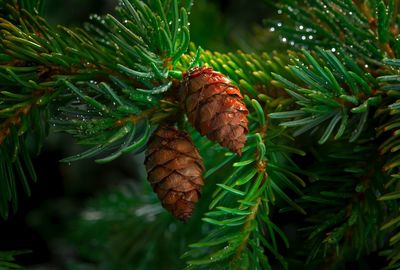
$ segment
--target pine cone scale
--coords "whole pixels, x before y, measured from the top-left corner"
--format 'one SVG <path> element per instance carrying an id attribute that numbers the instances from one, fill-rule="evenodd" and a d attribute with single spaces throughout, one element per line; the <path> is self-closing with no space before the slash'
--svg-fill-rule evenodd
<path id="1" fill-rule="evenodd" d="M 153 184 L 157 183 L 161 181 L 173 173 L 174 171 L 170 169 L 166 168 L 162 166 L 157 166 L 152 170 L 148 171 L 148 178 L 151 184 Z"/>
<path id="2" fill-rule="evenodd" d="M 177 170 L 175 171 L 183 176 L 188 177 L 196 177 L 200 174 L 202 173 L 203 169 L 197 165 L 193 165 L 195 166 L 189 166 L 186 168 Z"/>
<path id="3" fill-rule="evenodd" d="M 168 190 L 172 190 L 181 192 L 185 192 L 189 191 L 193 189 L 193 184 L 190 180 L 185 182 L 181 181 L 182 177 L 183 176 L 175 173 L 172 174 L 164 179 L 163 180 L 159 185 L 162 188 Z"/>
<path id="4" fill-rule="evenodd" d="M 187 103 L 191 106 L 187 108 L 187 113 L 191 113 L 200 107 L 203 107 L 203 104 L 207 106 L 209 102 L 214 100 L 221 93 L 225 91 L 228 95 L 227 99 L 228 98 L 235 99 L 231 101 L 230 106 L 225 105 L 225 108 L 232 108 L 233 103 L 235 102 L 237 98 L 242 98 L 241 94 L 237 94 L 237 89 L 227 86 L 219 87 L 220 86 L 214 87 L 213 85 L 209 85 L 212 87 L 206 87 L 200 91 L 192 93 L 188 98 Z M 242 112 L 247 110 L 245 106 L 241 108 Z M 223 104 L 228 104 L 225 100 Z"/>
<path id="5" fill-rule="evenodd" d="M 185 200 L 192 202 L 196 202 L 198 201 L 200 197 L 199 198 L 199 194 L 198 192 L 190 191 L 191 192 L 186 192 L 185 195 Z"/>
<path id="6" fill-rule="evenodd" d="M 208 87 L 209 85 L 218 84 L 222 84 L 231 85 L 231 81 L 224 75 L 220 73 L 213 71 L 212 68 L 202 67 L 200 68 L 199 68 L 189 72 L 190 74 L 191 79 L 190 84 L 190 88 L 194 92 L 198 91 L 199 90 L 204 87 Z"/>

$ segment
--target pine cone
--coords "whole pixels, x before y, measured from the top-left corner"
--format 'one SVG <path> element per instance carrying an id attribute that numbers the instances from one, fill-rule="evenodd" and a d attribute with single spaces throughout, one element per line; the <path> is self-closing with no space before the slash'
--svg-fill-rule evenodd
<path id="1" fill-rule="evenodd" d="M 246 135 L 248 131 L 248 122 L 247 117 L 248 111 L 245 104 L 242 101 L 242 96 L 239 89 L 224 75 L 215 71 L 209 67 L 196 67 L 187 72 L 185 76 L 185 80 L 182 99 L 189 120 L 200 133 L 201 135 L 205 135 L 211 140 L 216 141 L 221 145 L 230 149 L 240 155 L 246 141 Z"/>
<path id="2" fill-rule="evenodd" d="M 203 161 L 191 139 L 185 132 L 179 130 L 172 126 L 162 125 L 153 133 L 149 140 L 146 155 L 145 163 L 148 175 L 148 179 L 163 205 L 168 210 L 177 218 L 183 221 L 187 221 L 191 217 L 195 204 L 200 199 L 200 190 L 203 185 L 203 181 L 202 174 L 204 170 Z"/>

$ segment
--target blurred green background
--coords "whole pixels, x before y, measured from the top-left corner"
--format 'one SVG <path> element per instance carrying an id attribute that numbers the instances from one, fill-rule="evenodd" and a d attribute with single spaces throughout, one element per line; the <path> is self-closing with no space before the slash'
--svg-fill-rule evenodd
<path id="1" fill-rule="evenodd" d="M 154 209 L 145 209 L 146 217 L 152 219 L 151 213 L 162 211 L 156 198 L 141 197 L 142 189 L 151 188 L 146 184 L 143 162 L 143 154 L 137 156 L 127 155 L 109 164 L 99 165 L 90 160 L 69 164 L 58 163 L 60 159 L 83 150 L 75 144 L 72 138 L 62 135 L 52 135 L 48 139 L 41 155 L 34 160 L 39 180 L 32 188 L 32 196 L 28 198 L 21 193 L 18 212 L 5 221 L 0 221 L 0 250 L 30 250 L 30 253 L 17 256 L 18 263 L 29 269 L 125 269 L 124 267 L 114 268 L 118 260 L 123 266 L 123 258 L 119 258 L 119 253 L 108 246 L 111 235 L 110 226 L 119 226 L 114 221 L 116 214 L 121 210 L 121 224 L 125 224 L 124 218 L 131 209 L 141 210 L 140 205 L 134 205 L 142 201 L 154 205 Z M 241 50 L 248 52 L 271 51 L 279 46 L 278 39 L 272 36 L 262 25 L 262 20 L 274 16 L 270 6 L 261 1 L 238 0 L 232 1 L 223 0 L 215 1 L 197 0 L 190 14 L 191 40 L 202 48 L 223 52 Z M 48 4 L 46 17 L 52 24 L 81 25 L 93 13 L 101 14 L 112 13 L 117 0 L 50 0 Z M 126 257 L 140 251 L 144 244 L 135 240 L 135 227 L 119 228 L 123 239 L 115 246 L 124 246 L 129 252 Z M 185 250 L 185 245 L 177 243 L 176 257 L 168 259 L 170 264 L 159 269 L 179 269 L 183 261 L 179 259 L 179 250 Z M 163 231 L 166 225 L 171 232 L 176 230 L 175 223 L 169 224 L 154 224 Z M 108 222 L 104 215 L 109 211 L 114 223 Z M 94 223 L 102 218 L 103 223 Z M 187 232 L 194 228 L 186 227 Z M 105 210 L 99 213 L 98 208 Z M 133 266 L 128 269 L 139 269 Z"/>

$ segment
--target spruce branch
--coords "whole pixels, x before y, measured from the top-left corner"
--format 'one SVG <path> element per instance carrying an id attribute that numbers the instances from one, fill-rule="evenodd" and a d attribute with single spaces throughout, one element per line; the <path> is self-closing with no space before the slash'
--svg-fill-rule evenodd
<path id="1" fill-rule="evenodd" d="M 26 194 L 30 195 L 29 178 L 36 180 L 36 175 L 31 162 L 31 153 L 33 152 L 37 154 L 40 150 L 41 145 L 48 132 L 48 111 L 46 107 L 54 95 L 54 90 L 51 88 L 42 88 L 38 87 L 34 84 L 25 83 L 22 78 L 28 79 L 35 73 L 29 68 L 0 66 L 0 73 L 3 78 L 3 88 L 0 92 L 0 97 L 2 101 L 0 104 L 0 147 L 1 155 L 0 159 L 1 175 L 1 189 L 3 193 L 0 204 L 0 212 L 3 218 L 8 217 L 8 206 L 11 201 L 15 212 L 17 208 L 17 191 L 19 188 L 17 184 L 17 178 Z M 32 138 L 35 138 L 30 147 L 28 144 Z M 33 145 L 37 149 L 31 149 Z"/>
<path id="2" fill-rule="evenodd" d="M 16 261 L 15 256 L 27 253 L 29 253 L 29 251 L 21 250 L 19 251 L 0 251 L 0 269 L 22 269 L 22 266 L 21 266 L 14 262 Z"/>
<path id="3" fill-rule="evenodd" d="M 226 53 L 213 52 L 208 50 L 204 50 L 200 48 L 196 50 L 196 46 L 192 43 L 188 54 L 183 55 L 181 60 L 177 67 L 182 70 L 187 70 L 193 60 L 197 58 L 200 65 L 205 64 L 209 65 L 214 69 L 226 75 L 239 86 L 243 93 L 253 98 L 256 97 L 269 102 L 273 108 L 281 104 L 282 106 L 289 101 L 285 100 L 287 97 L 281 88 L 274 87 L 270 82 L 274 79 L 270 76 L 272 72 L 279 73 L 286 73 L 289 78 L 295 80 L 293 74 L 285 68 L 289 59 L 285 55 L 278 53 L 263 53 L 259 54 L 251 53 L 245 53 L 241 51 Z"/>
<path id="4" fill-rule="evenodd" d="M 274 31 L 277 30 L 282 34 L 281 40 L 300 47 L 303 46 L 312 50 L 318 47 L 334 51 L 342 51 L 351 54 L 361 62 L 375 66 L 383 66 L 382 61 L 384 57 L 394 57 L 399 55 L 397 38 L 398 32 L 396 25 L 397 11 L 394 7 L 394 1 L 388 1 L 389 3 L 385 5 L 385 1 L 327 1 L 300 0 L 292 1 L 287 0 L 280 1 L 275 5 L 279 12 L 284 14 L 290 19 L 286 25 L 279 21 L 269 21 L 265 23 Z"/>
<path id="5" fill-rule="evenodd" d="M 173 220 L 171 216 L 165 212 L 147 182 L 142 182 L 140 187 L 136 188 L 132 185 L 124 185 L 107 191 L 90 200 L 86 208 L 80 213 L 79 218 L 70 223 L 72 233 L 67 236 L 74 243 L 80 246 L 79 255 L 89 261 L 98 261 L 106 256 L 107 258 L 103 265 L 106 268 L 143 269 L 155 269 L 159 268 L 173 270 L 178 265 L 182 266 L 179 257 L 189 239 L 197 237 L 186 227 L 190 224 L 185 224 Z M 89 264 L 96 268 L 98 264 Z M 80 262 L 72 262 L 73 266 Z M 143 249 L 144 244 L 149 248 Z M 190 226 L 197 226 L 193 222 Z"/>
<path id="6" fill-rule="evenodd" d="M 56 27 L 49 25 L 36 9 L 41 8 L 41 1 L 15 1 L 11 4 L 2 3 L 2 8 L 12 15 L 0 18 L 0 76 L 3 81 L 2 98 L 0 102 L 1 132 L 0 150 L 7 154 L 2 155 L 2 177 L 6 196 L 2 196 L 1 212 L 4 217 L 8 214 L 8 201 L 16 201 L 16 196 L 13 169 L 19 173 L 27 193 L 30 194 L 26 174 L 23 169 L 21 160 L 25 161 L 27 169 L 33 179 L 35 178 L 28 154 L 25 137 L 21 137 L 28 128 L 34 125 L 33 139 L 37 145 L 46 137 L 49 114 L 54 126 L 53 131 L 74 134 L 82 144 L 91 145 L 92 148 L 65 161 L 72 161 L 102 155 L 98 162 L 102 163 L 111 161 L 126 153 L 142 150 L 150 133 L 149 120 L 155 124 L 177 113 L 177 102 L 164 94 L 171 89 L 171 93 L 177 89 L 172 86 L 176 79 L 169 77 L 169 73 L 176 73 L 175 64 L 188 47 L 189 39 L 187 12 L 186 8 L 191 6 L 190 1 L 185 1 L 181 7 L 176 0 L 163 3 L 156 1 L 148 2 L 122 0 L 116 10 L 116 17 L 110 15 L 92 17 L 92 23 L 86 24 L 85 29 L 60 26 Z M 13 128 L 21 122 L 25 131 L 19 131 Z"/>
<path id="7" fill-rule="evenodd" d="M 372 161 L 376 161 L 376 145 L 367 139 L 369 135 L 365 133 L 363 143 L 353 148 L 346 148 L 341 144 L 348 144 L 343 141 L 333 142 L 316 147 L 315 152 L 324 152 L 323 156 L 316 157 L 312 166 L 303 169 L 309 174 L 309 182 L 303 194 L 297 201 L 310 215 L 304 220 L 304 226 L 301 230 L 305 243 L 304 249 L 299 253 L 307 258 L 307 262 L 315 261 L 331 268 L 340 267 L 347 261 L 354 258 L 360 259 L 365 256 L 381 249 L 383 241 L 386 236 L 379 231 L 379 227 L 387 211 L 384 204 L 377 200 L 377 194 L 381 194 L 384 190 L 383 185 L 387 177 L 380 170 L 381 163 L 377 162 L 371 167 Z"/>
<path id="8" fill-rule="evenodd" d="M 211 224 L 216 228 L 206 237 L 197 243 L 190 245 L 191 249 L 183 256 L 195 258 L 188 261 L 188 269 L 196 268 L 203 269 L 225 269 L 230 268 L 272 269 L 268 259 L 263 253 L 263 250 L 275 257 L 281 263 L 283 267 L 287 269 L 287 264 L 278 250 L 276 239 L 279 235 L 287 244 L 286 237 L 280 229 L 270 221 L 269 210 L 271 206 L 278 203 L 278 199 L 286 202 L 292 207 L 304 213 L 304 211 L 284 193 L 283 189 L 287 188 L 302 194 L 295 182 L 303 183 L 301 179 L 292 172 L 292 170 L 298 172 L 297 168 L 290 168 L 294 164 L 290 160 L 288 149 L 279 144 L 279 134 L 282 128 L 268 129 L 268 122 L 265 118 L 265 113 L 259 103 L 255 99 L 247 101 L 253 108 L 250 117 L 253 121 L 247 145 L 243 150 L 243 156 L 238 160 L 233 156 L 226 158 L 226 162 L 208 170 L 207 179 L 229 164 L 233 169 L 231 173 L 223 183 L 218 183 L 213 195 L 213 199 L 209 206 L 211 211 L 205 214 L 203 221 Z M 286 167 L 277 166 L 278 163 L 291 164 Z M 264 230 L 265 225 L 269 230 Z M 294 152 L 302 152 L 294 149 Z"/>
<path id="9" fill-rule="evenodd" d="M 400 143 L 398 136 L 399 132 L 399 105 L 397 99 L 399 95 L 398 88 L 399 77 L 398 72 L 398 68 L 400 64 L 398 59 L 386 59 L 385 62 L 389 67 L 393 67 L 392 74 L 385 75 L 378 78 L 381 85 L 380 89 L 387 94 L 387 101 L 384 108 L 377 112 L 377 117 L 381 118 L 382 125 L 378 128 L 377 133 L 384 140 L 379 147 L 379 152 L 385 162 L 383 169 L 390 177 L 384 184 L 385 190 L 379 200 L 389 205 L 391 210 L 381 228 L 382 231 L 390 234 L 389 244 L 391 248 L 382 253 L 386 256 L 389 261 L 389 266 L 393 267 L 397 265 L 400 259 L 399 244 L 399 216 L 398 199 L 400 198 L 399 194 L 397 181 L 399 172 L 399 156 L 398 152 Z"/>
<path id="10" fill-rule="evenodd" d="M 363 72 L 354 61 L 343 53 L 340 59 L 330 51 L 319 50 L 313 55 L 307 51 L 303 51 L 303 59 L 293 58 L 294 65 L 288 67 L 303 82 L 300 84 L 293 83 L 278 74 L 273 74 L 279 85 L 284 86 L 286 90 L 296 101 L 299 107 L 285 112 L 270 113 L 270 117 L 274 119 L 294 119 L 290 121 L 282 122 L 281 125 L 287 127 L 299 127 L 293 134 L 297 136 L 309 131 L 319 128 L 323 131 L 318 143 L 323 144 L 333 137 L 336 141 L 344 136 L 348 138 L 350 142 L 354 142 L 362 133 L 367 122 L 371 109 L 380 105 L 382 98 L 381 94 L 377 90 L 373 90 L 377 88 L 377 80 L 370 75 Z M 352 130 L 353 126 L 348 126 L 351 124 L 357 124 L 356 128 Z M 337 133 L 334 135 L 335 128 Z"/>
<path id="11" fill-rule="evenodd" d="M 2 18 L 7 18 L 17 22 L 21 19 L 21 10 L 25 10 L 32 14 L 35 14 L 43 16 L 46 6 L 46 1 L 48 0 L 10 0 L 12 1 L 5 0 L 1 0 L 0 3 L 0 13 Z"/>
<path id="12" fill-rule="evenodd" d="M 326 149 L 319 147 L 312 152 L 325 152 L 324 157 L 318 157 L 315 167 L 319 168 L 309 184 L 304 190 L 305 194 L 297 202 L 311 213 L 310 221 L 317 224 L 309 229 L 308 240 L 310 247 L 306 249 L 304 255 L 309 255 L 309 261 L 319 258 L 323 254 L 331 257 L 322 261 L 323 264 L 332 263 L 329 267 L 340 267 L 342 261 L 350 260 L 347 256 L 361 257 L 383 249 L 383 240 L 389 235 L 393 249 L 382 252 L 390 261 L 389 268 L 395 266 L 399 258 L 396 243 L 397 222 L 398 218 L 396 182 L 397 168 L 396 148 L 397 144 L 397 115 L 396 111 L 397 73 L 392 67 L 398 66 L 397 60 L 386 60 L 398 56 L 398 37 L 397 9 L 394 1 L 295 1 L 283 1 L 276 6 L 290 17 L 290 21 L 285 23 L 277 22 L 270 24 L 272 30 L 281 30 L 283 41 L 305 48 L 311 49 L 311 53 L 303 50 L 301 57 L 295 56 L 290 69 L 302 83 L 294 82 L 276 74 L 275 78 L 297 102 L 298 106 L 286 111 L 269 114 L 272 119 L 292 119 L 280 125 L 291 127 L 300 127 L 293 134 L 298 135 L 307 132 L 313 136 L 319 136 L 319 144 L 326 144 Z M 383 160 L 375 158 L 379 150 L 370 140 L 377 142 L 376 135 L 384 141 L 379 148 Z M 331 201 L 329 196 L 338 196 L 345 198 L 346 205 L 333 205 L 339 201 Z M 344 139 L 349 141 L 356 149 L 346 153 Z M 365 226 L 373 221 L 361 218 L 367 215 L 374 216 L 373 225 Z M 381 123 L 377 135 L 374 131 L 377 122 Z M 370 170 L 365 170 L 367 164 L 375 164 Z M 375 229 L 386 220 L 381 231 Z M 344 174 L 334 178 L 339 170 Z M 324 163 L 331 158 L 331 165 Z M 307 168 L 306 171 L 311 173 L 313 169 Z M 335 145 L 334 150 L 326 150 Z M 332 151 L 331 157 L 325 156 Z M 385 173 L 380 173 L 382 166 Z M 391 136 L 386 132 L 394 132 Z M 311 205 L 307 208 L 307 200 Z M 339 190 L 333 193 L 329 190 Z M 340 179 L 347 179 L 344 183 Z M 320 209 L 316 203 L 321 204 Z"/>
<path id="13" fill-rule="evenodd" d="M 48 124 L 53 123 L 51 131 L 71 133 L 79 143 L 89 148 L 85 151 L 62 161 L 69 162 L 94 157 L 99 164 L 109 162 L 127 153 L 136 153 L 142 151 L 155 125 L 165 122 L 177 122 L 191 133 L 207 164 L 205 195 L 213 192 L 211 199 L 199 202 L 209 206 L 209 210 L 198 209 L 191 224 L 200 233 L 195 235 L 182 224 L 176 225 L 160 213 L 161 209 L 148 190 L 142 194 L 117 192 L 122 206 L 105 197 L 94 207 L 99 211 L 83 213 L 83 234 L 89 234 L 93 225 L 100 236 L 113 234 L 112 240 L 102 239 L 110 245 L 111 262 L 123 267 L 124 263 L 140 260 L 139 267 L 160 267 L 157 262 L 149 263 L 152 252 L 143 253 L 139 248 L 146 243 L 161 257 L 175 248 L 180 251 L 189 241 L 194 242 L 184 256 L 187 260 L 187 269 L 275 269 L 274 259 L 285 269 L 289 268 L 289 257 L 326 267 L 342 267 L 346 261 L 364 258 L 378 251 L 389 259 L 389 268 L 398 267 L 400 258 L 399 178 L 400 150 L 399 85 L 400 47 L 396 1 L 301 0 L 295 1 L 283 0 L 275 6 L 290 19 L 270 23 L 271 30 L 281 30 L 281 41 L 292 43 L 297 52 L 288 52 L 289 56 L 276 53 L 248 54 L 241 52 L 222 54 L 189 47 L 188 11 L 192 1 L 155 1 L 121 0 L 115 15 L 93 16 L 83 28 L 53 27 L 40 16 L 41 1 L 14 0 L 10 3 L 0 0 L 0 192 L 0 213 L 6 219 L 10 202 L 16 210 L 18 184 L 29 194 L 29 178 L 36 179 L 30 157 L 31 153 L 37 153 L 48 132 Z M 250 112 L 247 142 L 241 157 L 228 153 L 208 140 L 200 137 L 181 115 L 182 109 L 178 98 L 182 76 L 195 64 L 208 65 L 228 76 L 241 89 Z M 296 227 L 301 229 L 304 245 L 299 251 L 289 240 L 274 218 L 275 209 L 280 213 L 300 212 Z M 184 239 L 171 229 L 172 224 L 191 236 Z M 92 256 L 96 259 L 109 254 L 103 252 Z M 288 259 L 282 255 L 285 248 L 289 250 Z M 208 227 L 197 221 L 204 213 L 203 221 Z M 32 150 L 29 142 L 33 142 L 37 149 Z M 296 158 L 306 154 L 307 159 Z"/>

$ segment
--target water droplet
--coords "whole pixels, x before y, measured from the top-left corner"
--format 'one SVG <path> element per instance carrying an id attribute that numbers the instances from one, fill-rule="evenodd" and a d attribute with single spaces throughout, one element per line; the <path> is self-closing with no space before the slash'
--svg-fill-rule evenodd
<path id="1" fill-rule="evenodd" d="M 313 39 L 313 36 L 311 35 L 310 34 L 308 38 L 311 40 Z"/>
<path id="2" fill-rule="evenodd" d="M 302 40 L 306 40 L 306 36 L 302 36 L 301 38 Z"/>
<path id="3" fill-rule="evenodd" d="M 336 48 L 331 48 L 331 50 L 332 52 L 336 52 Z"/>
<path id="4" fill-rule="evenodd" d="M 279 21 L 277 24 L 278 27 L 281 27 L 282 25 L 281 21 L 280 23 Z"/>
<path id="5" fill-rule="evenodd" d="M 303 24 L 302 26 L 301 24 L 299 27 L 300 30 L 303 30 L 304 28 Z"/>
<path id="6" fill-rule="evenodd" d="M 274 32 L 275 30 L 274 26 L 273 28 L 272 26 L 270 29 L 270 32 Z"/>
<path id="7" fill-rule="evenodd" d="M 278 10 L 277 12 L 278 14 L 282 14 L 282 10 Z"/>
<path id="8" fill-rule="evenodd" d="M 286 43 L 287 41 L 287 40 L 284 36 L 282 39 L 282 42 Z"/>

